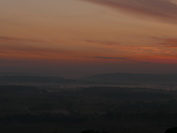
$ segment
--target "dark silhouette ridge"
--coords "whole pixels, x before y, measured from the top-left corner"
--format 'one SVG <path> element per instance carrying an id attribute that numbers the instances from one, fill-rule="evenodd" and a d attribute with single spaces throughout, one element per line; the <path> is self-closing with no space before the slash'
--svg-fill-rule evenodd
<path id="1" fill-rule="evenodd" d="M 106 74 L 100 74 L 87 77 L 82 80 L 89 82 L 102 83 L 106 84 L 107 83 L 122 83 L 127 84 L 146 83 L 150 83 L 171 84 L 175 84 L 177 80 L 177 74 L 151 74 L 135 73 L 110 73 Z"/>
<path id="2" fill-rule="evenodd" d="M 63 83 L 74 82 L 74 80 L 70 79 L 68 79 L 60 77 L 44 76 L 3 76 L 1 77 L 0 78 L 0 84 L 1 82 L 4 83 L 15 83 L 13 82 L 18 83 Z"/>

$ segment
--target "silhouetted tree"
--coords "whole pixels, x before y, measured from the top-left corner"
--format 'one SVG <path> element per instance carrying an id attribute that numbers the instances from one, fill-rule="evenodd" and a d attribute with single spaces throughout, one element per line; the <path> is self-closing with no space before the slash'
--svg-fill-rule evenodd
<path id="1" fill-rule="evenodd" d="M 92 128 L 91 130 L 87 130 L 80 132 L 83 133 L 108 133 L 110 132 L 100 131 L 94 131 Z"/>
<path id="2" fill-rule="evenodd" d="M 177 133 L 177 127 L 173 127 L 175 128 L 169 128 L 164 132 L 167 133 Z"/>

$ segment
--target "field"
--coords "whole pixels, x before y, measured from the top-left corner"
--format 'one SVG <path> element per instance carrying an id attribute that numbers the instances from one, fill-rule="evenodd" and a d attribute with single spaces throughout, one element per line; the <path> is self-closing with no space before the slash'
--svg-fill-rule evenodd
<path id="1" fill-rule="evenodd" d="M 93 129 L 101 131 L 106 131 L 110 133 L 163 133 L 167 128 L 177 126 L 177 91 L 144 88 L 112 87 L 100 86 L 86 87 L 75 89 L 70 88 L 66 89 L 57 88 L 46 86 L 26 86 L 2 85 L 0 88 L 0 132 L 5 133 L 51 133 L 55 132 L 60 133 L 79 133 L 82 131 L 89 129 Z"/>

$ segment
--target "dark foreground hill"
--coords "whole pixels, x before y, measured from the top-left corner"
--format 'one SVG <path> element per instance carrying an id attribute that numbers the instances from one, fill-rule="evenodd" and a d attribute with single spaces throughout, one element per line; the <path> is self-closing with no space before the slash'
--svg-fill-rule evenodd
<path id="1" fill-rule="evenodd" d="M 5 85 L 0 85 L 0 133 L 107 133 L 105 132 L 114 133 L 164 133 L 167 128 L 177 126 L 177 91 L 171 90 L 163 90 L 143 88 L 110 87 L 100 86 L 76 89 L 67 89 L 53 88 L 53 86 L 45 86 Z M 88 130 L 93 129 L 95 130 Z"/>

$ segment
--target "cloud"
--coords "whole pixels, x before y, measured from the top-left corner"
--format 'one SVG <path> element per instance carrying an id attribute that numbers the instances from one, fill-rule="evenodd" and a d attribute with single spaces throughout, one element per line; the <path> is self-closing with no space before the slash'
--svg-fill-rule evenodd
<path id="1" fill-rule="evenodd" d="M 129 13 L 133 13 L 145 15 L 150 16 L 157 17 L 165 19 L 176 19 L 177 21 L 177 4 L 176 4 L 171 0 L 172 1 L 168 0 L 84 0 L 86 1 L 110 7 L 121 10 L 128 11 Z"/>
<path id="2" fill-rule="evenodd" d="M 9 63 L 13 64 L 11 63 L 15 64 L 14 63 L 22 64 L 26 63 L 24 64 L 31 63 L 38 63 L 38 61 L 32 60 L 19 60 L 5 59 L 0 59 L 0 63 L 2 64 L 3 63 Z"/>
<path id="3" fill-rule="evenodd" d="M 50 43 L 42 40 L 27 39 L 23 38 L 8 37 L 4 36 L 0 36 L 0 59 L 5 59 L 9 58 L 14 59 L 16 58 L 21 59 L 27 59 L 31 58 L 36 59 L 55 59 L 70 58 L 76 56 L 77 56 L 77 52 L 60 48 L 54 49 L 55 48 L 45 47 L 46 46 L 50 46 Z"/>
<path id="4" fill-rule="evenodd" d="M 0 49 L 1 53 L 13 52 L 26 53 L 26 52 L 29 53 L 37 54 L 54 53 L 60 53 L 64 52 L 64 50 L 58 49 L 52 49 L 43 47 L 43 46 L 48 43 L 47 42 L 40 40 L 28 39 L 22 38 L 8 37 L 4 36 L 0 36 Z"/>
<path id="5" fill-rule="evenodd" d="M 111 59 L 116 60 L 128 60 L 130 58 L 122 57 L 106 57 L 102 56 L 98 56 L 94 58 L 101 59 L 110 59 L 113 60 Z"/>
<path id="6" fill-rule="evenodd" d="M 154 62 L 142 62 L 144 61 L 138 63 L 145 64 L 154 64 Z"/>
<path id="7" fill-rule="evenodd" d="M 37 40 L 33 39 L 26 39 L 22 38 L 10 37 L 4 36 L 0 36 L 0 42 L 3 41 L 15 41 L 19 42 L 23 41 L 24 43 L 24 41 L 33 42 L 45 42 L 41 40 L 39 40 L 35 39 Z"/>
<path id="8" fill-rule="evenodd" d="M 12 37 L 0 36 L 0 59 L 12 59 L 16 60 L 17 59 L 21 59 L 26 60 L 24 59 L 45 60 L 61 60 L 59 61 L 64 60 L 86 60 L 86 57 L 88 57 L 88 54 L 90 54 L 89 52 L 85 52 L 73 49 L 71 49 L 63 48 L 61 43 L 57 46 L 62 46 L 58 48 L 53 48 L 49 46 L 53 45 L 53 44 L 49 42 L 41 40 L 28 39 L 24 38 L 18 38 Z"/>
<path id="9" fill-rule="evenodd" d="M 120 43 L 115 41 L 111 41 L 99 40 L 85 40 L 86 42 L 91 43 L 105 45 L 110 45 L 108 46 L 116 45 L 120 45 Z"/>
<path id="10" fill-rule="evenodd" d="M 173 48 L 177 48 L 177 38 L 166 38 L 168 39 L 163 39 L 162 42 L 159 43 L 167 47 Z"/>
<path id="11" fill-rule="evenodd" d="M 156 43 L 161 45 L 165 47 L 172 48 L 177 48 L 177 38 L 163 38 L 155 37 L 151 37 L 151 38 L 156 40 L 157 42 Z"/>
<path id="12" fill-rule="evenodd" d="M 6 49 L 11 49 L 28 50 L 26 49 L 27 47 L 30 51 L 30 49 L 34 49 L 37 48 L 37 49 L 41 48 L 46 44 L 49 42 L 41 40 L 33 39 L 19 38 L 15 37 L 1 36 L 0 37 L 0 47 Z"/>

